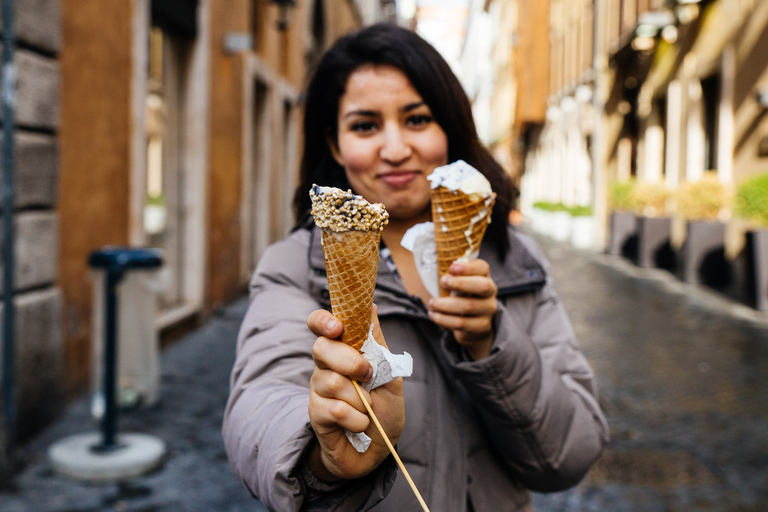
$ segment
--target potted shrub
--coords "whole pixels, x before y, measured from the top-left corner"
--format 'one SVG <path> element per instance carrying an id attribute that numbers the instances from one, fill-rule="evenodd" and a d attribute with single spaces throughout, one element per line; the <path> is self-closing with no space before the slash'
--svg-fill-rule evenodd
<path id="1" fill-rule="evenodd" d="M 633 212 L 632 191 L 637 182 L 633 179 L 623 181 L 615 181 L 610 184 L 608 192 L 608 199 L 610 210 L 608 241 L 606 251 L 610 255 L 627 255 L 629 251 L 627 246 L 632 244 L 633 237 L 636 233 L 636 217 Z"/>
<path id="2" fill-rule="evenodd" d="M 592 207 L 588 204 L 583 206 L 576 206 L 569 209 L 571 217 L 571 243 L 574 247 L 581 248 L 591 248 L 593 244 L 594 234 L 594 220 Z"/>
<path id="3" fill-rule="evenodd" d="M 745 251 L 747 259 L 747 272 L 750 289 L 749 297 L 757 310 L 768 310 L 768 172 L 748 179 L 741 183 L 734 198 L 733 210 L 736 215 L 750 222 L 754 227 L 747 231 Z"/>
<path id="4" fill-rule="evenodd" d="M 686 238 L 682 248 L 682 279 L 687 282 L 708 284 L 720 288 L 725 287 L 724 275 L 728 272 L 724 254 L 725 236 L 725 224 L 719 220 L 724 213 L 728 198 L 727 190 L 719 180 L 716 173 L 709 171 L 698 182 L 684 183 L 679 187 L 676 196 L 676 210 L 686 221 Z M 702 272 L 704 261 L 708 260 L 706 273 Z"/>
<path id="5" fill-rule="evenodd" d="M 671 193 L 663 182 L 638 182 L 633 190 L 632 197 L 634 211 L 637 215 L 637 247 L 636 264 L 642 268 L 657 267 L 669 268 L 673 266 L 663 260 L 662 254 L 665 250 L 671 251 L 670 241 L 671 237 L 671 218 L 667 216 L 667 204 L 670 198 Z"/>

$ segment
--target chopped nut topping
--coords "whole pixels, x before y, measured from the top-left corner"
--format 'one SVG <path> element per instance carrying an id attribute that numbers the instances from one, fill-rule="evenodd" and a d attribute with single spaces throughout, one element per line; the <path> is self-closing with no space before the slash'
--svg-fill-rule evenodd
<path id="1" fill-rule="evenodd" d="M 325 187 L 314 185 L 309 193 L 312 200 L 312 208 L 311 212 L 318 227 L 337 232 L 382 230 L 388 222 L 388 214 L 381 203 L 371 204 L 361 196 L 353 194 L 350 190 L 346 191 L 333 187 Z"/>

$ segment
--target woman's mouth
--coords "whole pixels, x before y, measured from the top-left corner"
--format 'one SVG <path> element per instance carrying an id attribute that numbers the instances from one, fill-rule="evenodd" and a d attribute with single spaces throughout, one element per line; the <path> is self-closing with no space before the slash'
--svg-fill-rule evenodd
<path id="1" fill-rule="evenodd" d="M 408 184 L 418 176 L 418 171 L 395 171 L 380 175 L 379 179 L 389 186 L 396 187 L 402 187 Z"/>

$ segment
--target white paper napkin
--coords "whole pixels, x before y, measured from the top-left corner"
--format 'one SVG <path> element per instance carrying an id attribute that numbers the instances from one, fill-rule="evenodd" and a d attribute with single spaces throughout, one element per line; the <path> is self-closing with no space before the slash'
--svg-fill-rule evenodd
<path id="1" fill-rule="evenodd" d="M 368 337 L 362 346 L 361 351 L 364 357 L 373 366 L 373 376 L 368 382 L 361 384 L 362 388 L 369 392 L 379 386 L 386 384 L 399 377 L 407 377 L 411 375 L 413 370 L 413 358 L 406 352 L 400 355 L 393 354 L 387 349 L 377 343 L 372 334 L 373 326 L 371 326 Z M 346 436 L 358 452 L 366 452 L 372 439 L 363 432 L 356 433 L 345 431 Z"/>
<path id="2" fill-rule="evenodd" d="M 434 234 L 434 222 L 424 222 L 413 226 L 406 231 L 401 240 L 401 246 L 413 253 L 414 259 L 418 273 L 427 291 L 434 297 L 439 296 L 439 290 L 437 270 L 437 261 L 436 248 Z"/>

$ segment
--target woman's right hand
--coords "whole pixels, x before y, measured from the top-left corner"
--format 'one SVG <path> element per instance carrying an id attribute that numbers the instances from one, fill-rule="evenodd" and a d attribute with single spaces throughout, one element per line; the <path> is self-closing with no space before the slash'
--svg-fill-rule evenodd
<path id="1" fill-rule="evenodd" d="M 359 478 L 373 471 L 389 454 L 389 450 L 367 412 L 350 379 L 362 382 L 369 380 L 373 370 L 359 351 L 337 340 L 342 331 L 342 323 L 326 310 L 317 310 L 310 314 L 306 324 L 317 337 L 313 347 L 315 369 L 310 382 L 309 418 L 318 441 L 310 450 L 307 461 L 310 468 L 317 477 L 329 483 L 343 479 Z M 368 392 L 363 393 L 394 446 L 404 428 L 404 406 L 402 377 Z M 373 441 L 366 452 L 360 454 L 345 437 L 345 429 L 354 432 L 365 432 Z M 373 335 L 379 344 L 386 347 L 374 305 L 372 312 Z"/>

